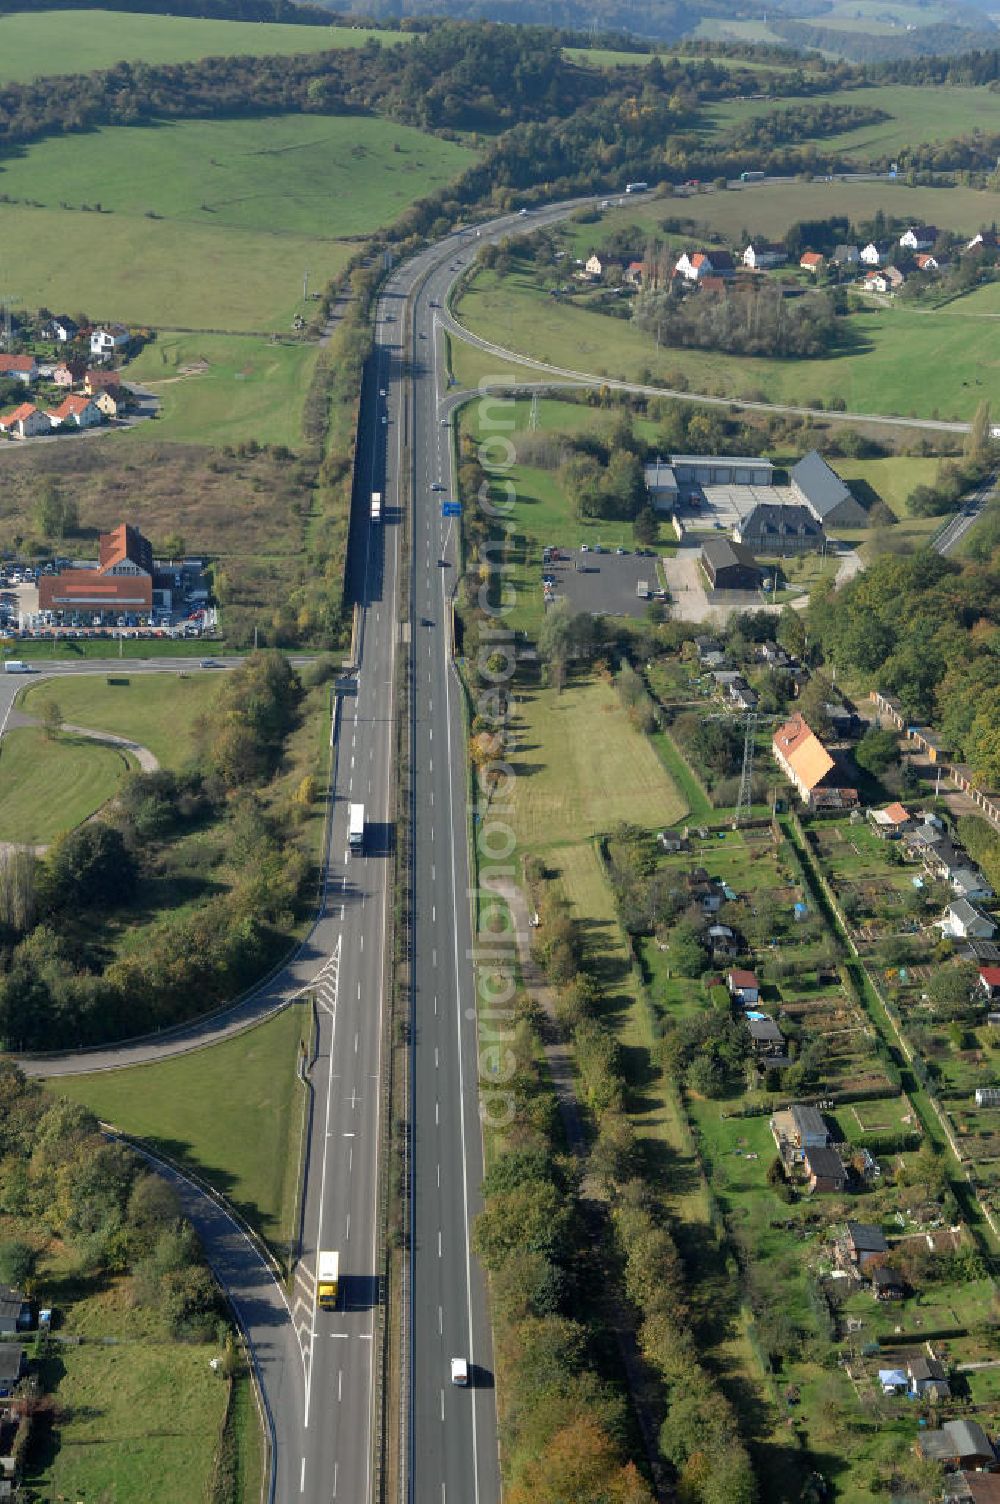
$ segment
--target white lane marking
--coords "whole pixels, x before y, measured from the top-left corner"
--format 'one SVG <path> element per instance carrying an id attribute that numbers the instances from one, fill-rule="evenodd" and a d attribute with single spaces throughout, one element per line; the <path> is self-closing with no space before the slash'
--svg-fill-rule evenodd
<path id="1" fill-rule="evenodd" d="M 440 1163 L 437 1166 L 437 1188 L 440 1189 L 441 1181 L 441 1172 Z"/>
<path id="2" fill-rule="evenodd" d="M 331 1041 L 329 1050 L 324 1132 L 329 1136 L 336 1050 L 336 1029 L 337 1025 L 340 952 L 340 937 L 331 962 L 335 961 L 332 1005 L 325 1004 L 331 1016 Z M 316 1317 L 314 1304 L 309 1347 L 309 1371 L 306 1379 L 305 1398 L 304 1429 L 308 1429 L 311 1400 Z M 323 1229 L 328 1156 L 324 1154 L 321 1175 L 317 1228 L 321 1235 Z M 324 978 L 324 990 L 331 984 Z"/>
<path id="3" fill-rule="evenodd" d="M 443 1309 L 440 1304 L 438 1308 L 438 1313 L 439 1335 L 443 1335 Z"/>
<path id="4" fill-rule="evenodd" d="M 342 1399 L 342 1382 L 343 1374 L 342 1370 L 338 1370 L 338 1374 L 337 1397 L 339 1403 Z"/>
<path id="5" fill-rule="evenodd" d="M 440 1411 L 442 1424 L 445 1419 L 445 1410 L 444 1389 L 442 1388 L 440 1392 Z"/>
<path id="6" fill-rule="evenodd" d="M 439 1127 L 440 1117 L 439 1104 L 437 1101 L 435 1104 L 435 1125 Z"/>
<path id="7" fill-rule="evenodd" d="M 442 1256 L 442 1234 L 440 1230 L 438 1232 L 438 1254 L 439 1260 Z"/>
<path id="8" fill-rule="evenodd" d="M 439 1050 L 436 1045 L 434 1051 L 435 1065 L 435 1069 L 439 1069 Z"/>
<path id="9" fill-rule="evenodd" d="M 304 1493 L 305 1480 L 306 1460 L 304 1455 L 301 1460 L 300 1475 L 300 1493 Z"/>
<path id="10" fill-rule="evenodd" d="M 346 1217 L 346 1232 L 345 1241 L 349 1241 L 350 1235 L 351 1216 L 349 1212 Z"/>
<path id="11" fill-rule="evenodd" d="M 334 1464 L 334 1474 L 332 1498 L 336 1498 L 337 1494 L 339 1465 L 336 1461 Z"/>

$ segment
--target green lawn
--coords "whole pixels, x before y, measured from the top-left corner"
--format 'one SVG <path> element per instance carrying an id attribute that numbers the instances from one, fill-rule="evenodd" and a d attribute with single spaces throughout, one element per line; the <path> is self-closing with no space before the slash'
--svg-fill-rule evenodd
<path id="1" fill-rule="evenodd" d="M 723 55 L 691 55 L 679 54 L 657 48 L 654 53 L 648 53 L 593 47 L 567 47 L 562 50 L 567 58 L 581 65 L 601 69 L 629 66 L 642 66 L 649 63 L 655 55 L 666 61 L 681 61 L 687 63 L 708 63 L 732 71 L 743 70 L 780 73 L 791 71 L 790 64 L 730 57 Z"/>
<path id="2" fill-rule="evenodd" d="M 87 72 L 108 67 L 119 60 L 144 61 L 149 64 L 180 63 L 211 56 L 238 55 L 286 55 L 362 45 L 375 36 L 384 46 L 410 40 L 407 34 L 341 26 L 319 27 L 279 24 L 247 23 L 155 15 L 139 15 L 97 9 L 59 12 L 56 21 L 51 11 L 18 13 L 0 18 L 0 82 L 29 80 L 37 76 Z"/>
<path id="3" fill-rule="evenodd" d="M 873 459 L 853 459 L 839 456 L 833 463 L 837 473 L 846 481 L 863 480 L 881 499 L 885 501 L 900 519 L 908 517 L 907 499 L 915 486 L 933 483 L 939 463 L 937 459 L 909 456 L 893 456 Z M 934 519 L 935 526 L 941 519 Z"/>
<path id="4" fill-rule="evenodd" d="M 1000 132 L 1000 97 L 986 88 L 941 87 L 927 88 L 903 85 L 884 85 L 848 93 L 819 94 L 810 97 L 809 105 L 827 103 L 881 109 L 892 117 L 888 120 L 833 135 L 801 138 L 819 141 L 824 149 L 842 152 L 865 162 L 909 146 L 951 139 L 978 130 Z M 705 122 L 713 138 L 723 139 L 744 121 L 788 107 L 801 108 L 801 99 L 730 100 L 711 107 Z M 833 24 L 824 15 L 822 25 Z"/>
<path id="5" fill-rule="evenodd" d="M 853 345 L 842 354 L 812 360 L 777 360 L 737 357 L 714 351 L 657 349 L 653 338 L 630 323 L 554 300 L 538 287 L 529 273 L 516 271 L 502 279 L 492 272 L 482 272 L 460 301 L 459 316 L 472 331 L 500 345 L 510 345 L 533 358 L 569 370 L 669 387 L 683 379 L 691 392 L 810 406 L 841 398 L 849 412 L 970 420 L 981 399 L 1000 404 L 1000 352 L 991 320 L 969 321 L 899 306 L 854 315 L 849 322 Z"/>
<path id="6" fill-rule="evenodd" d="M 63 1347 L 49 1363 L 49 1378 L 58 1382 L 51 1444 L 42 1443 L 44 1465 L 28 1472 L 33 1497 L 128 1504 L 134 1501 L 157 1499 L 158 1504 L 188 1504 L 208 1497 L 216 1448 L 225 1413 L 227 1386 L 208 1366 L 214 1351 L 203 1346 L 143 1341 L 108 1346 L 97 1343 Z"/>
<path id="7" fill-rule="evenodd" d="M 114 793 L 130 762 L 124 752 L 64 734 L 50 741 L 39 728 L 21 728 L 8 731 L 0 745 L 0 841 L 28 844 L 47 844 L 64 832 L 74 828 L 100 808 Z"/>
<path id="8" fill-rule="evenodd" d="M 88 1106 L 102 1118 L 204 1176 L 217 1186 L 279 1253 L 286 1252 L 294 1215 L 302 1098 L 295 1071 L 300 1038 L 310 1029 L 310 1014 L 305 1004 L 292 1005 L 268 1022 L 218 1045 L 152 1065 L 99 1074 L 60 1078 L 52 1089 Z"/>
<path id="9" fill-rule="evenodd" d="M 108 127 L 80 136 L 47 138 L 3 161 L 0 190 L 11 202 L 0 205 L 0 232 L 4 240 L 32 244 L 34 254 L 22 265 L 17 294 L 26 305 L 67 306 L 92 316 L 182 329 L 233 330 L 284 329 L 302 308 L 303 273 L 308 269 L 313 289 L 322 286 L 344 265 L 354 246 L 344 242 L 390 224 L 408 204 L 458 176 L 476 158 L 469 149 L 388 121 L 361 117 L 290 115 L 254 119 L 166 122 L 153 127 Z"/>
<path id="10" fill-rule="evenodd" d="M 276 343 L 264 338 L 244 335 L 162 334 L 128 367 L 128 377 L 152 389 L 162 402 L 159 419 L 133 427 L 117 441 L 138 447 L 171 439 L 190 443 L 235 444 L 249 440 L 298 448 L 302 443 L 301 412 L 317 357 L 317 345 L 296 342 Z"/>
<path id="11" fill-rule="evenodd" d="M 66 722 L 123 735 L 149 748 L 165 767 L 182 767 L 191 754 L 193 725 L 197 717 L 208 709 L 218 694 L 220 679 L 209 673 L 196 673 L 182 678 L 175 674 L 154 675 L 145 673 L 132 676 L 127 685 L 110 685 L 105 676 L 68 676 L 35 685 L 24 692 L 19 705 L 28 714 L 38 714 L 40 703 L 55 698 Z"/>
<path id="12" fill-rule="evenodd" d="M 612 687 L 600 679 L 573 679 L 559 695 L 548 689 L 519 692 L 514 725 L 521 754 L 515 750 L 512 761 L 517 777 L 514 805 L 514 824 L 522 850 L 558 847 L 564 843 L 577 844 L 626 820 L 648 828 L 668 826 L 683 816 L 685 805 L 648 739 L 634 728 Z"/>

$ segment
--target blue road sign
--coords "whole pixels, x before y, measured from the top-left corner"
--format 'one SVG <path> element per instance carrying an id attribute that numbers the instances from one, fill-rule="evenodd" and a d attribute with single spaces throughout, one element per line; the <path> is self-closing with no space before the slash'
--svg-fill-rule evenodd
<path id="1" fill-rule="evenodd" d="M 442 517 L 446 518 L 451 517 L 459 517 L 461 514 L 461 503 L 447 501 L 442 503 Z"/>

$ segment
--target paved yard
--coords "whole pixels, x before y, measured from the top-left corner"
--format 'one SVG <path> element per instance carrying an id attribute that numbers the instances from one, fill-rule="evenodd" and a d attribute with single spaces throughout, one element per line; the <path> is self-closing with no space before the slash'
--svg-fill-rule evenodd
<path id="1" fill-rule="evenodd" d="M 545 567 L 544 572 L 555 577 L 555 599 L 567 599 L 574 610 L 614 616 L 644 617 L 650 600 L 638 596 L 638 582 L 644 579 L 653 593 L 658 588 L 657 559 L 631 553 L 621 556 L 615 554 L 572 551 L 567 558 Z"/>
<path id="2" fill-rule="evenodd" d="M 782 607 L 764 604 L 756 591 L 709 591 L 698 563 L 701 544 L 697 546 L 681 546 L 674 557 L 662 560 L 663 569 L 671 599 L 671 613 L 675 618 L 694 623 L 713 622 L 724 623 L 733 612 L 750 609 L 770 611 L 777 615 Z"/>

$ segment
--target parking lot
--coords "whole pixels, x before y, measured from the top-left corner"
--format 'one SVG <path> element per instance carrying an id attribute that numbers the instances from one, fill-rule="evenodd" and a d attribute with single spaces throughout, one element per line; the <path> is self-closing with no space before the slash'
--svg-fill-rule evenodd
<path id="1" fill-rule="evenodd" d="M 130 613 L 103 620 L 95 613 L 84 609 L 56 612 L 39 610 L 39 580 L 56 569 L 50 560 L 37 563 L 6 563 L 0 567 L 0 631 L 9 636 L 28 638 L 190 637 L 213 634 L 217 623 L 216 609 L 208 605 L 210 583 L 200 561 L 189 561 L 157 569 L 154 578 L 154 609 L 148 616 Z M 62 567 L 86 567 L 87 561 L 60 560 Z"/>
<path id="2" fill-rule="evenodd" d="M 550 600 L 566 599 L 574 611 L 585 611 L 597 615 L 643 617 L 660 584 L 657 574 L 657 558 L 653 555 L 575 550 L 560 552 L 560 556 L 544 566 L 544 573 L 554 579 Z M 640 581 L 647 581 L 650 595 L 640 598 L 637 587 Z"/>

